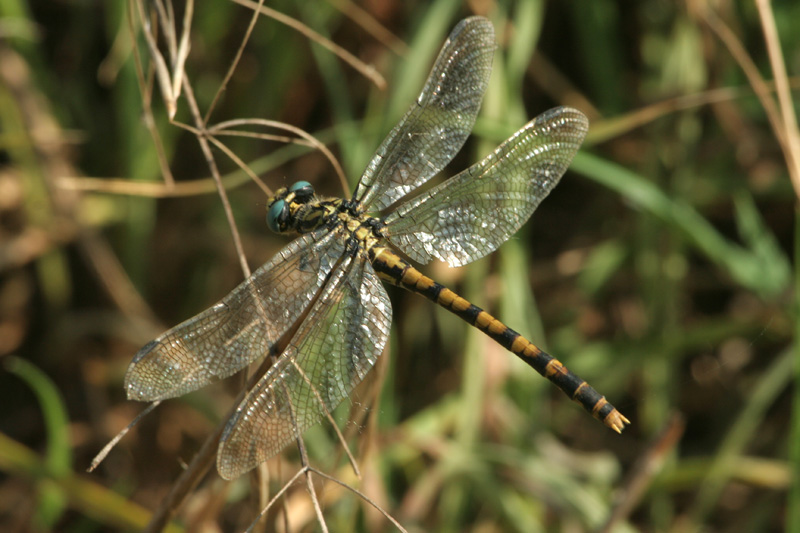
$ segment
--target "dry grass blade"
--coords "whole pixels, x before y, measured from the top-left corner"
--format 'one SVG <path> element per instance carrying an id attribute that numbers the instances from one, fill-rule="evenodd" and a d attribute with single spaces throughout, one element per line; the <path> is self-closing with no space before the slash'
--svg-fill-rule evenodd
<path id="1" fill-rule="evenodd" d="M 249 0 L 230 0 L 236 3 L 262 13 L 296 30 L 311 40 L 327 49 L 339 57 L 380 89 L 385 89 L 386 85 L 385 79 L 372 67 L 364 63 L 347 51 L 324 37 L 315 32 L 296 20 L 270 8 Z"/>
<path id="2" fill-rule="evenodd" d="M 156 400 L 149 405 L 115 436 L 103 448 L 93 459 L 90 465 L 87 469 L 87 472 L 91 472 L 95 470 L 122 438 L 148 414 L 154 410 L 161 402 Z"/>
<path id="3" fill-rule="evenodd" d="M 342 187 L 345 197 L 350 197 L 349 184 L 347 178 L 339 162 L 329 149 L 322 143 L 309 133 L 301 129 L 285 123 L 263 119 L 239 119 L 235 120 L 224 121 L 208 129 L 210 133 L 219 134 L 235 134 L 239 132 L 229 132 L 226 128 L 244 125 L 258 125 L 266 127 L 288 131 L 300 137 L 305 141 L 306 145 L 314 148 L 320 151 L 328 160 L 335 171 Z M 293 139 L 291 142 L 298 142 Z"/>
<path id="4" fill-rule="evenodd" d="M 208 123 L 211 115 L 216 108 L 217 103 L 226 89 L 240 61 L 245 48 L 251 36 L 259 15 L 260 8 L 263 7 L 264 0 L 259 0 L 258 9 L 254 10 L 253 15 L 243 36 L 240 44 L 231 63 L 206 112 L 204 119 L 204 123 Z"/>
<path id="5" fill-rule="evenodd" d="M 137 3 L 140 22 L 143 28 L 143 34 L 145 38 L 155 70 L 156 76 L 169 117 L 174 117 L 177 110 L 177 98 L 172 89 L 171 76 L 166 62 L 158 47 L 154 31 L 157 27 L 156 22 L 151 22 L 145 10 L 144 0 L 139 0 Z M 169 31 L 170 26 L 167 26 L 165 31 Z"/>
<path id="6" fill-rule="evenodd" d="M 155 75 L 155 65 L 150 66 L 149 84 L 146 80 L 141 57 L 137 46 L 132 47 L 135 70 L 141 95 L 144 121 L 149 133 L 153 140 L 153 144 L 157 155 L 161 176 L 170 188 L 174 185 L 175 181 L 165 152 L 162 140 L 153 116 L 152 103 L 152 93 L 153 87 L 152 80 Z M 135 43 L 137 31 L 135 25 L 137 19 L 133 1 L 129 2 L 127 22 L 130 40 Z"/>
<path id="7" fill-rule="evenodd" d="M 202 135 L 197 137 L 198 142 L 205 158 L 206 164 L 210 170 L 216 186 L 218 194 L 221 200 L 239 262 L 245 277 L 250 277 L 251 273 L 238 230 L 227 194 L 223 185 L 219 171 L 206 137 Z M 184 78 L 184 89 L 191 113 L 198 129 L 203 129 L 204 125 L 194 94 L 188 79 Z"/>
<path id="8" fill-rule="evenodd" d="M 174 54 L 172 78 L 172 93 L 176 101 L 180 96 L 183 82 L 185 62 L 188 57 L 190 46 L 191 23 L 194 10 L 194 0 L 188 0 L 185 5 L 184 10 L 184 15 L 180 43 Z M 175 110 L 168 115 L 170 119 L 174 118 Z"/>
<path id="9" fill-rule="evenodd" d="M 361 499 L 378 511 L 396 527 L 401 532 L 406 533 L 407 530 L 385 510 L 373 500 L 365 494 L 346 483 L 344 483 L 340 480 L 316 469 L 310 469 L 318 475 L 341 486 L 345 489 L 357 495 Z"/>
<path id="10" fill-rule="evenodd" d="M 796 195 L 800 198 L 800 135 L 784 59 L 772 9 L 771 4 L 768 0 L 756 0 L 770 61 L 775 79 L 778 99 L 786 141 L 787 145 L 783 146 L 790 176 L 792 180 Z"/>
<path id="11" fill-rule="evenodd" d="M 77 177 L 63 176 L 57 182 L 60 188 L 67 190 L 84 191 L 152 198 L 186 197 L 216 193 L 216 184 L 212 178 L 189 180 L 178 182 L 173 185 L 160 183 L 138 182 L 125 179 Z M 234 176 L 227 179 L 223 178 L 223 184 L 228 190 L 248 182 L 249 177 L 238 178 Z"/>
<path id="12" fill-rule="evenodd" d="M 244 171 L 251 181 L 255 182 L 268 197 L 272 194 L 271 189 L 255 174 L 246 163 L 239 158 L 232 150 L 219 140 L 212 136 L 209 136 L 208 139 Z"/>
<path id="13" fill-rule="evenodd" d="M 733 31 L 723 22 L 706 2 L 693 0 L 689 2 L 690 11 L 697 14 L 720 39 L 739 65 L 756 93 L 770 123 L 773 132 L 784 154 L 796 194 L 800 199 L 800 139 L 789 93 L 789 85 L 771 13 L 767 6 L 768 2 L 758 1 L 759 11 L 764 28 L 767 45 L 773 70 L 776 76 L 776 87 L 781 107 L 779 111 L 770 93 L 768 85 L 759 72 L 758 68 L 743 44 Z M 787 114 L 792 116 L 786 121 Z"/>

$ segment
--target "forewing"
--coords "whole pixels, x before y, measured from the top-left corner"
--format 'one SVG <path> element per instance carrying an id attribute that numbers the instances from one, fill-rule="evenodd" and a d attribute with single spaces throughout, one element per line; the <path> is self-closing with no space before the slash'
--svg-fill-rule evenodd
<path id="1" fill-rule="evenodd" d="M 440 53 L 420 95 L 397 125 L 379 147 L 366 169 L 352 199 L 362 203 L 363 211 L 381 211 L 428 180 L 445 166 L 460 149 L 471 131 L 489 80 L 495 44 L 493 27 L 489 21 L 480 17 L 471 17 L 460 22 L 453 30 Z"/>
<path id="2" fill-rule="evenodd" d="M 461 266 L 488 254 L 509 238 L 528 219 L 539 204 L 555 186 L 567 168 L 588 131 L 588 119 L 580 112 L 572 108 L 560 107 L 548 111 L 531 121 L 483 160 L 420 196 L 400 206 L 385 219 L 386 227 L 383 232 L 389 241 L 413 259 L 423 264 L 437 258 L 453 266 Z"/>
<path id="3" fill-rule="evenodd" d="M 326 411 L 331 412 L 363 379 L 383 349 L 389 334 L 391 318 L 391 305 L 385 290 L 366 257 L 346 258 L 341 268 L 335 271 L 329 283 L 285 351 L 241 403 L 228 423 L 218 451 L 217 465 L 221 476 L 226 479 L 233 479 L 276 454 L 305 430 L 319 421 Z"/>
<path id="4" fill-rule="evenodd" d="M 326 230 L 319 230 L 294 240 L 218 303 L 205 311 L 169 330 L 141 349 L 131 362 L 125 377 L 125 386 L 129 400 L 152 401 L 179 396 L 217 380 L 230 376 L 269 351 L 277 340 L 294 324 L 318 292 L 337 260 L 344 253 L 344 245 Z"/>

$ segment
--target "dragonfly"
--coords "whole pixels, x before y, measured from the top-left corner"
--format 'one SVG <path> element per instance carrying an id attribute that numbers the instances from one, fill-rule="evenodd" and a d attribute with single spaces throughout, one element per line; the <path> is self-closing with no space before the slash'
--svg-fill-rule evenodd
<path id="1" fill-rule="evenodd" d="M 400 201 L 440 172 L 462 147 L 472 129 L 488 84 L 495 47 L 494 29 L 486 18 L 472 17 L 461 21 L 450 33 L 419 96 L 375 152 L 350 199 L 317 197 L 311 184 L 303 180 L 277 191 L 268 201 L 267 224 L 272 231 L 300 235 L 215 305 L 164 333 L 137 352 L 126 373 L 124 384 L 129 400 L 153 401 L 176 397 L 232 375 L 263 357 L 278 352 L 271 366 L 251 388 L 227 422 L 217 450 L 217 468 L 222 478 L 233 479 L 272 457 L 347 398 L 375 364 L 389 338 L 392 310 L 383 282 L 420 294 L 476 327 L 543 375 L 608 427 L 620 433 L 630 422 L 604 397 L 560 362 L 487 312 L 420 272 L 408 259 L 424 265 L 436 259 L 458 268 L 492 252 L 519 229 L 562 177 L 588 131 L 588 120 L 580 111 L 565 106 L 552 109 L 530 121 L 482 161 L 405 201 Z"/>

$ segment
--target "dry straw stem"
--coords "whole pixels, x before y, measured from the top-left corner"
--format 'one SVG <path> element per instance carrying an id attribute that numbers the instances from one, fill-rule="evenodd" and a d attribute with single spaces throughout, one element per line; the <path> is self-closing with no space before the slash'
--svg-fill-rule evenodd
<path id="1" fill-rule="evenodd" d="M 277 11 L 271 9 L 258 3 L 247 0 L 231 0 L 233 2 L 252 9 L 263 14 L 296 30 L 314 42 L 324 47 L 339 57 L 369 80 L 380 89 L 385 89 L 386 85 L 385 79 L 371 66 L 364 63 L 347 51 L 309 28 L 295 19 Z"/>
<path id="2" fill-rule="evenodd" d="M 775 136 L 783 153 L 796 196 L 800 197 L 800 136 L 791 99 L 790 84 L 786 71 L 770 4 L 768 0 L 756 0 L 772 69 L 775 77 L 775 83 L 780 109 L 776 105 L 770 93 L 769 86 L 759 72 L 757 67 L 741 41 L 725 22 L 714 12 L 709 4 L 703 0 L 690 0 L 688 3 L 689 11 L 699 17 L 719 38 L 739 65 L 751 85 L 763 107 Z"/>
<path id="3" fill-rule="evenodd" d="M 262 119 L 239 119 L 226 121 L 209 128 L 208 132 L 211 134 L 245 136 L 264 139 L 268 138 L 258 133 L 233 130 L 228 130 L 228 128 L 244 125 L 249 125 L 269 127 L 279 129 L 283 129 L 296 135 L 302 139 L 300 140 L 292 138 L 290 141 L 305 145 L 319 150 L 328 160 L 339 178 L 341 186 L 345 192 L 345 197 L 349 196 L 349 184 L 347 178 L 341 165 L 331 151 L 322 143 L 313 136 L 301 129 L 288 124 L 270 120 Z"/>
<path id="4" fill-rule="evenodd" d="M 756 4 L 760 17 L 771 65 L 775 79 L 782 120 L 782 125 L 785 131 L 786 145 L 782 145 L 787 162 L 790 176 L 792 180 L 796 195 L 800 198 L 800 134 L 793 103 L 783 55 L 778 36 L 770 0 L 756 0 Z"/>
<path id="5" fill-rule="evenodd" d="M 175 186 L 175 182 L 153 114 L 152 107 L 153 82 L 155 75 L 156 63 L 150 63 L 149 74 L 145 76 L 142 59 L 137 46 L 132 46 L 133 57 L 137 81 L 140 88 L 143 118 L 146 127 L 153 141 L 161 174 L 168 190 Z M 127 23 L 131 43 L 136 43 L 137 29 L 135 23 L 137 19 L 134 3 L 129 1 Z M 165 99 L 167 95 L 162 95 Z"/>
<path id="6" fill-rule="evenodd" d="M 207 178 L 177 182 L 173 185 L 151 182 L 139 182 L 118 178 L 95 178 L 66 176 L 58 179 L 58 186 L 63 189 L 82 191 L 135 196 L 151 198 L 186 197 L 213 193 L 217 190 L 213 179 Z M 244 183 L 249 177 L 241 178 L 237 176 L 223 178 L 223 183 L 226 188 L 231 189 Z"/>
<path id="7" fill-rule="evenodd" d="M 216 107 L 217 103 L 226 89 L 240 61 L 246 45 L 250 38 L 258 18 L 258 9 L 256 9 L 250 20 L 246 31 L 224 78 L 217 90 L 206 112 L 203 123 L 208 124 L 211 115 Z M 264 0 L 259 0 L 258 8 L 263 7 Z"/>

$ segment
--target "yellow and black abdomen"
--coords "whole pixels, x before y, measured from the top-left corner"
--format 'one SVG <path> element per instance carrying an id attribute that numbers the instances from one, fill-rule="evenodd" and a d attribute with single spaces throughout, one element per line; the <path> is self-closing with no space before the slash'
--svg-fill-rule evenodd
<path id="1" fill-rule="evenodd" d="M 479 307 L 471 303 L 454 292 L 421 273 L 409 263 L 388 248 L 375 246 L 369 249 L 369 257 L 376 272 L 385 281 L 422 295 L 450 311 L 486 334 L 505 348 L 519 357 L 526 363 L 557 386 L 571 398 L 579 403 L 596 418 L 618 433 L 630 422 L 600 394 L 585 381 L 570 371 L 557 359 L 540 349 L 521 335 Z"/>

